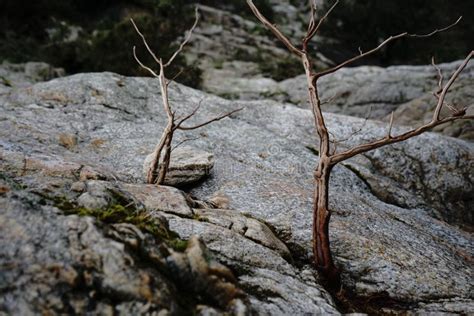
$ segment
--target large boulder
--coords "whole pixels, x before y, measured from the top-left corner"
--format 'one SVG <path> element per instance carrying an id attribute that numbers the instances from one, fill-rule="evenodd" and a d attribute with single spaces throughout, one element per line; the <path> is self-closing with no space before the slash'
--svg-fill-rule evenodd
<path id="1" fill-rule="evenodd" d="M 248 102 L 238 101 L 232 102 L 179 85 L 170 85 L 170 101 L 178 113 L 189 113 L 201 99 L 204 105 L 193 120 L 198 121 L 243 106 L 247 109 L 195 132 L 176 133 L 176 143 L 199 133 L 193 148 L 213 153 L 215 163 L 209 178 L 198 185 L 186 189 L 193 197 L 185 197 L 189 206 L 169 207 L 178 200 L 159 197 L 165 190 L 135 187 L 143 182 L 142 163 L 154 147 L 166 120 L 160 101 L 158 81 L 146 78 L 129 78 L 110 73 L 82 74 L 37 84 L 29 88 L 15 89 L 0 97 L 2 116 L 0 122 L 2 177 L 20 182 L 19 190 L 33 190 L 67 205 L 63 200 L 75 202 L 85 193 L 89 204 L 96 198 L 99 203 L 118 203 L 123 206 L 144 205 L 144 210 L 166 217 L 171 228 L 184 240 L 195 234 L 201 236 L 217 260 L 231 268 L 252 309 L 262 314 L 301 314 L 306 312 L 337 313 L 334 302 L 319 284 L 317 274 L 311 267 L 311 217 L 313 185 L 312 174 L 318 146 L 310 111 L 290 105 L 270 101 Z M 473 162 L 473 144 L 436 134 L 426 134 L 409 141 L 352 159 L 336 167 L 331 178 L 330 206 L 333 211 L 330 233 L 336 262 L 342 269 L 344 297 L 339 301 L 363 309 L 383 306 L 387 311 L 474 312 L 472 296 L 472 236 L 463 229 L 472 230 Z M 365 124 L 362 132 L 339 145 L 339 149 L 386 133 L 386 124 L 326 112 L 328 127 L 337 139 L 345 139 Z M 73 135 L 77 140 L 73 146 L 64 146 L 59 134 Z M 33 203 L 22 208 L 26 215 L 36 209 Z M 114 185 L 100 189 L 100 180 Z M 49 221 L 62 217 L 53 212 Z M 40 244 L 47 249 L 54 246 L 47 242 Z M 395 128 L 393 132 L 398 133 L 405 128 Z M 35 216 L 42 218 L 42 212 L 36 212 Z M 222 205 L 217 209 L 209 206 Z"/>

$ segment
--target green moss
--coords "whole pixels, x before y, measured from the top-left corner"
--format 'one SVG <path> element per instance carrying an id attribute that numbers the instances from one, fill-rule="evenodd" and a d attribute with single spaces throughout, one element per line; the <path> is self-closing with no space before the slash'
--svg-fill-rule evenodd
<path id="1" fill-rule="evenodd" d="M 179 239 L 175 238 L 177 239 L 172 239 L 167 241 L 167 244 L 172 248 L 177 251 L 183 252 L 184 251 L 185 251 L 188 245 L 188 241 L 186 240 Z"/>
<path id="2" fill-rule="evenodd" d="M 201 222 L 209 222 L 209 219 L 205 217 L 203 217 L 199 215 L 195 214 L 193 217 L 193 219 L 198 221 Z"/>
<path id="3" fill-rule="evenodd" d="M 120 204 L 115 204 L 103 209 L 91 209 L 80 207 L 72 208 L 64 212 L 67 214 L 75 214 L 81 216 L 89 216 L 94 217 L 100 221 L 107 224 L 124 223 L 133 224 L 141 230 L 149 233 L 176 251 L 183 252 L 187 247 L 189 241 L 180 239 L 178 234 L 169 230 L 159 221 L 150 216 L 150 214 L 142 210 L 136 210 L 125 207 Z"/>
<path id="4" fill-rule="evenodd" d="M 0 172 L 0 180 L 4 181 L 12 190 L 17 190 L 17 191 L 26 189 L 27 187 L 26 185 L 21 183 L 17 181 L 7 174 L 6 173 Z"/>
<path id="5" fill-rule="evenodd" d="M 138 227 L 138 228 L 155 236 L 164 239 L 170 238 L 170 235 L 164 226 L 153 218 L 147 213 L 145 211 L 129 209 L 119 204 L 115 204 L 103 209 L 91 209 L 80 207 L 76 208 L 72 208 L 66 211 L 66 214 L 76 214 L 80 216 L 92 216 L 105 223 L 129 223 Z"/>
<path id="6" fill-rule="evenodd" d="M 223 67 L 224 61 L 222 60 L 216 60 L 213 65 L 215 69 L 222 69 Z"/>

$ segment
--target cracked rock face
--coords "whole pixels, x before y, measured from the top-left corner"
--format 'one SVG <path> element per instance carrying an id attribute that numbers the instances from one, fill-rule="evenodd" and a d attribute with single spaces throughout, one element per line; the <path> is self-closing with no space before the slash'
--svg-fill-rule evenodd
<path id="1" fill-rule="evenodd" d="M 135 256 L 122 244 L 142 245 L 141 238 L 123 226 L 112 241 L 102 229 L 118 223 L 97 224 L 94 220 L 73 215 L 67 216 L 47 205 L 51 204 L 67 208 L 86 193 L 90 202 L 98 200 L 97 208 L 117 202 L 122 206 L 138 205 L 153 218 L 166 218 L 170 228 L 183 240 L 198 234 L 218 262 L 230 268 L 235 274 L 237 286 L 246 297 L 225 307 L 236 314 L 242 312 L 242 305 L 261 314 L 338 313 L 333 300 L 319 284 L 317 274 L 310 268 L 312 173 L 317 160 L 313 149 L 318 147 L 309 110 L 271 101 L 248 102 L 240 101 L 232 102 L 178 85 L 171 85 L 170 98 L 178 113 L 188 113 L 202 98 L 205 105 L 194 119 L 198 121 L 243 106 L 247 109 L 198 131 L 200 137 L 191 146 L 213 154 L 215 162 L 209 178 L 187 191 L 195 198 L 206 202 L 193 202 L 177 190 L 143 186 L 142 163 L 154 147 L 167 118 L 161 110 L 158 82 L 147 78 L 128 78 L 109 73 L 77 75 L 37 84 L 29 88 L 15 88 L 0 97 L 0 158 L 2 179 L 7 179 L 0 187 L 2 197 L 12 191 L 38 195 L 47 201 L 45 207 L 13 198 L 4 199 L 2 210 L 9 219 L 8 236 L 1 240 L 18 250 L 37 254 L 27 235 L 29 219 L 17 225 L 23 216 L 32 218 L 32 231 L 42 236 L 52 236 L 39 244 L 58 264 L 68 264 L 65 239 L 69 238 L 65 223 L 70 221 L 92 228 L 83 251 L 91 251 L 93 257 L 107 255 L 96 249 L 110 248 L 118 258 L 107 272 L 99 269 L 98 278 L 118 275 L 103 284 L 109 292 L 127 294 L 117 307 L 101 296 L 95 307 L 131 313 L 142 310 L 141 282 L 147 284 L 156 305 L 170 308 L 166 289 L 160 297 L 152 281 L 159 277 L 154 267 L 128 265 L 121 270 L 117 264 Z M 337 166 L 331 178 L 330 205 L 332 210 L 331 237 L 336 263 L 342 268 L 344 289 L 356 296 L 371 300 L 382 297 L 397 303 L 386 307 L 389 311 L 474 312 L 472 297 L 472 257 L 474 253 L 472 236 L 457 226 L 462 221 L 466 229 L 473 226 L 471 220 L 473 190 L 472 165 L 474 149 L 472 143 L 435 134 L 427 134 L 394 147 L 387 147 Z M 328 128 L 340 139 L 346 138 L 361 126 L 365 120 L 334 114 L 327 114 Z M 339 147 L 386 134 L 386 124 L 368 121 L 365 130 Z M 5 291 L 18 306 L 32 306 L 19 286 Z M 73 147 L 64 147 L 57 138 L 64 133 L 75 136 L 77 141 Z M 40 287 L 44 284 L 53 289 L 51 274 L 46 274 L 45 279 L 39 278 L 29 283 Z M 208 207 L 217 196 L 226 196 L 226 206 L 219 209 Z M 204 312 L 225 309 L 217 303 L 205 302 Z M 8 266 L 13 281 L 23 271 L 13 264 Z M 89 295 L 72 291 L 72 295 L 84 305 Z M 221 266 L 208 266 L 211 276 L 221 275 Z M 177 135 L 177 142 L 197 135 L 186 132 Z M 153 257 L 156 246 L 146 246 L 148 256 Z M 49 296 L 47 305 L 59 298 L 55 291 Z M 375 185 L 397 188 L 385 193 Z M 42 262 L 43 258 L 32 257 L 31 266 Z M 24 277 L 32 281 L 33 271 Z M 55 230 L 63 236 L 56 241 Z M 142 269 L 149 277 L 140 277 Z M 14 247 L 9 239 L 19 241 Z M 12 185 L 11 178 L 21 185 Z"/>
<path id="2" fill-rule="evenodd" d="M 246 306 L 240 298 L 244 295 L 235 285 L 235 279 L 224 280 L 218 276 L 222 274 L 232 277 L 232 272 L 215 261 L 210 261 L 208 251 L 196 237 L 191 238 L 185 252 L 176 252 L 156 240 L 149 234 L 141 232 L 136 226 L 124 223 L 104 226 L 91 217 L 65 216 L 56 207 L 40 206 L 37 196 L 24 192 L 14 192 L 0 198 L 0 226 L 2 230 L 0 263 L 2 267 L 0 310 L 10 315 L 63 314 L 86 314 L 127 315 L 134 314 L 147 315 L 159 312 L 163 315 L 187 313 L 197 309 L 193 304 L 199 303 L 196 293 L 211 296 L 210 307 L 221 311 L 239 309 L 242 316 L 246 314 Z M 186 286 L 190 297 L 187 302 L 181 293 L 184 279 L 191 280 L 195 287 Z M 165 225 L 163 217 L 160 222 Z"/>

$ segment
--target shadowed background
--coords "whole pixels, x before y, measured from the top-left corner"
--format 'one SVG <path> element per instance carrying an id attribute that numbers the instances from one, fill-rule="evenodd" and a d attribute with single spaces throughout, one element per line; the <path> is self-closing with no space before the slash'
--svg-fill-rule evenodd
<path id="1" fill-rule="evenodd" d="M 196 1 L 184 0 L 81 0 L 1 0 L 0 5 L 0 61 L 18 62 L 35 61 L 44 61 L 58 67 L 62 67 L 69 73 L 96 71 L 111 71 L 126 75 L 146 75 L 134 62 L 130 48 L 136 44 L 140 53 L 142 47 L 129 22 L 130 17 L 134 18 L 159 56 L 169 56 L 176 47 L 176 41 L 191 24 L 193 17 L 192 8 Z M 450 24 L 463 14 L 463 20 L 454 29 L 428 39 L 403 40 L 390 45 L 374 57 L 363 60 L 365 64 L 385 65 L 394 64 L 428 64 L 432 55 L 440 62 L 446 62 L 463 58 L 472 45 L 474 1 L 414 0 L 390 1 L 364 0 L 346 0 L 341 2 L 322 28 L 322 36 L 331 39 L 317 46 L 318 51 L 331 60 L 340 61 L 357 53 L 359 47 L 366 50 L 379 44 L 383 38 L 405 31 L 420 33 L 427 33 Z M 257 4 L 266 16 L 278 23 L 306 25 L 307 1 L 290 0 L 286 1 L 258 0 Z M 271 77 L 278 80 L 301 73 L 300 64 L 286 60 L 272 60 L 260 69 Z M 230 12 L 250 20 L 255 21 L 244 0 L 219 1 L 215 0 L 201 0 L 201 4 Z M 181 55 L 169 73 L 177 72 L 181 67 L 186 67 L 186 73 L 178 78 L 180 82 L 197 88 L 201 81 L 201 69 Z M 299 13 L 285 20 L 281 20 L 281 12 L 274 12 L 275 4 L 287 3 L 297 7 Z M 234 57 L 243 60 L 255 58 L 242 52 L 235 52 Z M 333 1 L 322 1 L 322 8 L 327 8 Z M 143 55 L 145 63 L 151 63 L 150 57 Z M 284 73 L 279 72 L 275 65 L 285 69 Z M 265 30 L 259 29 L 254 32 L 265 34 Z"/>

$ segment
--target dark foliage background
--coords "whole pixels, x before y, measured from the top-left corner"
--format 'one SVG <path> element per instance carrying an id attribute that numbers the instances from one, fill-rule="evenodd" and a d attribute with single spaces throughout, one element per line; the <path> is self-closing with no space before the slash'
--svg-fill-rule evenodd
<path id="1" fill-rule="evenodd" d="M 322 47 L 323 52 L 325 51 L 335 59 L 343 59 L 358 53 L 358 47 L 365 51 L 378 45 L 383 39 L 406 31 L 410 33 L 426 34 L 436 29 L 445 27 L 456 21 L 459 16 L 464 16 L 458 25 L 447 31 L 426 39 L 403 39 L 389 45 L 379 53 L 365 62 L 383 65 L 398 64 L 428 64 L 434 55 L 438 62 L 446 62 L 464 58 L 474 47 L 474 1 L 468 0 L 392 0 L 388 1 L 374 0 L 342 0 L 322 28 L 322 34 L 340 40 L 340 44 L 333 47 Z M 334 1 L 326 1 L 325 10 L 327 10 Z"/>
<path id="2" fill-rule="evenodd" d="M 133 61 L 131 46 L 136 45 L 142 59 L 147 63 L 152 63 L 151 58 L 145 54 L 142 44 L 128 22 L 129 18 L 133 17 L 159 56 L 169 56 L 176 47 L 172 43 L 191 25 L 193 18 L 192 6 L 193 0 L 0 0 L 0 61 L 7 60 L 11 62 L 44 61 L 63 68 L 69 73 L 96 71 L 111 71 L 127 75 L 147 75 Z M 411 64 L 427 64 L 433 54 L 440 61 L 448 61 L 463 58 L 467 51 L 472 49 L 474 1 L 458 0 L 393 0 L 389 1 L 373 0 L 344 0 L 322 28 L 323 36 L 339 39 L 339 44 L 317 47 L 325 54 L 336 61 L 353 55 L 359 46 L 365 50 L 377 45 L 381 39 L 405 30 L 412 32 L 428 32 L 437 27 L 450 24 L 460 15 L 465 15 L 464 19 L 455 29 L 429 39 L 419 40 L 407 40 L 393 44 L 375 57 L 363 62 L 382 65 L 406 63 Z M 192 65 L 187 65 L 183 57 L 179 58 L 169 73 L 176 73 L 182 68 L 186 68 L 185 75 L 179 76 L 178 81 L 197 88 L 200 82 L 200 70 Z M 244 0 L 200 0 L 201 3 L 229 10 L 244 16 L 253 18 Z M 257 4 L 271 20 L 275 15 L 268 0 L 257 0 Z M 77 38 L 64 41 L 71 26 L 79 26 Z M 292 0 L 298 4 L 305 4 L 305 0 Z M 275 65 L 281 64 L 285 61 L 275 61 Z"/>
<path id="3" fill-rule="evenodd" d="M 93 71 L 110 71 L 128 75 L 147 75 L 137 65 L 133 59 L 132 46 L 136 45 L 141 58 L 146 64 L 152 64 L 151 57 L 144 53 L 144 47 L 129 22 L 130 17 L 134 18 L 158 56 L 170 56 L 176 47 L 172 43 L 192 24 L 193 18 L 192 8 L 186 5 L 190 1 L 182 0 L 58 0 L 1 0 L 0 5 L 0 27 L 7 31 L 0 36 L 0 60 L 7 59 L 11 62 L 19 62 L 35 60 L 44 61 L 64 68 L 70 73 Z M 179 56 L 169 73 L 177 73 L 181 67 L 186 67 L 186 75 L 179 78 L 181 82 L 191 86 L 199 86 L 200 69 L 186 64 L 183 57 Z M 77 39 L 68 42 L 64 40 L 68 25 L 76 25 L 82 28 Z"/>

